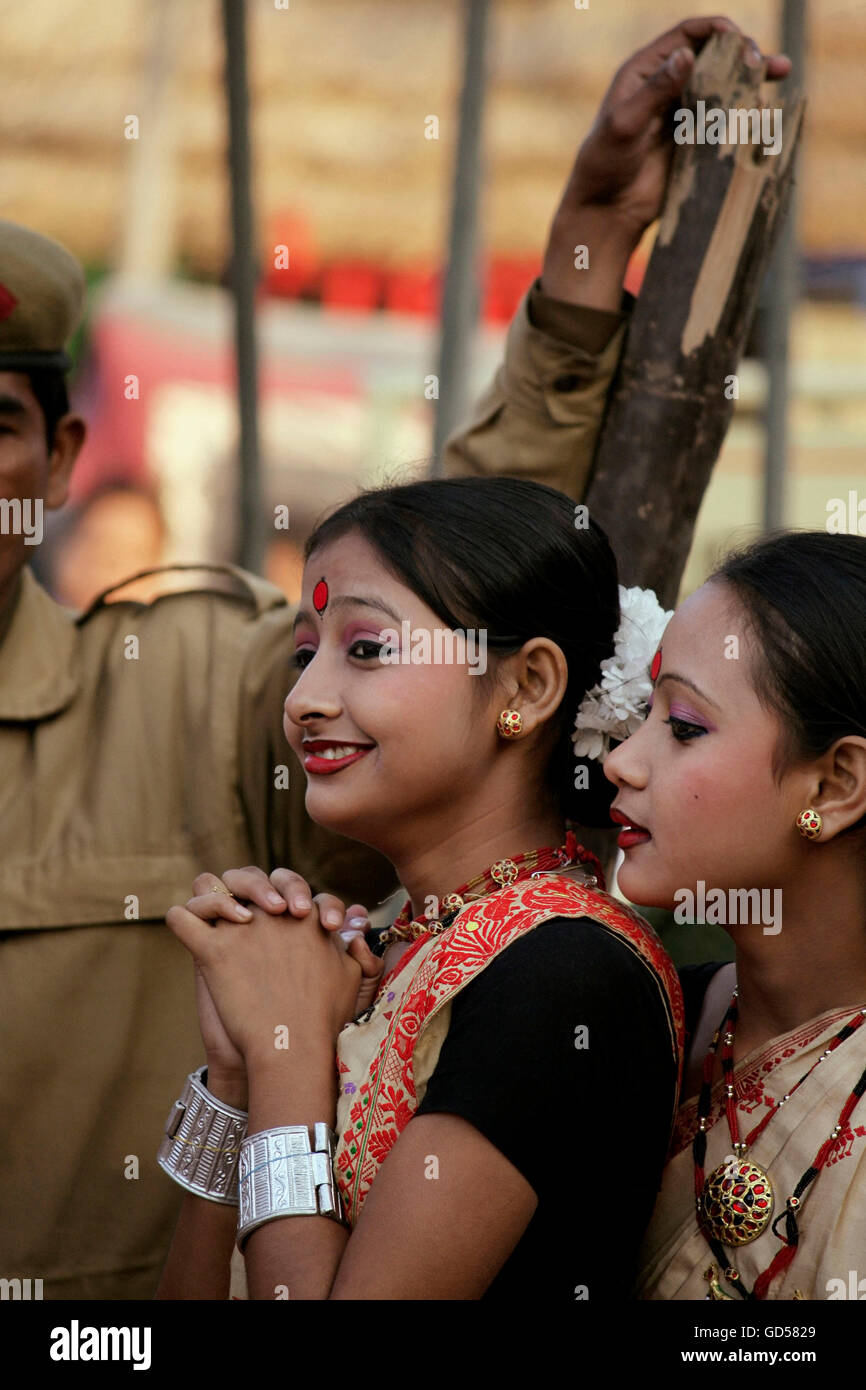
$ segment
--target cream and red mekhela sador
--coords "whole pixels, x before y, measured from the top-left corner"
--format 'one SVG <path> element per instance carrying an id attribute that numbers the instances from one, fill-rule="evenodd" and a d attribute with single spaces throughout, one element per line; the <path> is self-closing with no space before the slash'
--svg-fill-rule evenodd
<path id="1" fill-rule="evenodd" d="M 560 917 L 591 918 L 617 937 L 650 970 L 669 1016 L 671 1050 L 681 1061 L 683 1046 L 682 1002 L 676 971 L 650 926 L 628 907 L 597 890 L 555 874 L 501 888 L 466 906 L 449 929 L 440 935 L 423 938 L 381 985 L 375 1005 L 363 1023 L 350 1024 L 340 1033 L 338 1053 L 341 1087 L 338 1109 L 336 1175 L 349 1222 L 354 1225 L 381 1163 L 419 1105 L 448 1032 L 451 1005 L 456 996 L 516 940 L 548 920 Z"/>
<path id="2" fill-rule="evenodd" d="M 575 866 L 532 875 L 532 864 L 522 867 L 518 880 L 490 890 L 459 908 L 447 927 L 436 934 L 424 930 L 380 984 L 373 1007 L 339 1033 L 336 1062 L 341 1082 L 337 1106 L 335 1174 L 348 1224 L 353 1228 L 384 1160 L 427 1096 L 465 992 L 489 970 L 492 978 L 510 947 L 526 962 L 532 933 L 548 925 L 570 939 L 572 969 L 583 960 L 583 948 L 602 938 L 609 978 L 603 983 L 592 974 L 597 965 L 580 966 L 586 993 L 604 995 L 593 1028 L 591 1067 L 604 1083 L 607 1111 L 599 1115 L 580 1093 L 560 1091 L 556 1108 L 544 1113 L 545 1128 L 531 1124 L 532 1141 L 558 1176 L 555 1204 L 544 1195 L 556 1240 L 569 1248 L 558 1253 L 591 1283 L 589 1297 L 600 1297 L 610 1285 L 597 1264 L 584 1276 L 577 1219 L 581 1206 L 567 1182 L 569 1143 L 578 1142 L 586 1169 L 610 1169 L 606 1135 L 615 1116 L 629 1114 L 649 1091 L 657 1104 L 657 1171 L 644 1171 L 648 1196 L 642 1220 L 636 1203 L 616 1202 L 605 1219 L 603 1241 L 616 1251 L 624 1292 L 634 1278 L 617 1223 L 628 1227 L 634 1252 L 651 1209 L 675 1115 L 684 1046 L 683 1000 L 675 969 L 650 925 L 624 904 L 568 874 L 586 872 L 575 860 L 591 861 L 597 877 L 601 871 L 570 831 L 558 862 Z M 540 1034 L 548 1023 L 553 998 L 558 1039 L 586 1012 L 579 996 L 571 1003 L 571 979 L 564 988 L 546 966 L 526 980 Z M 659 1074 L 645 1075 L 638 1101 L 627 1099 L 636 1078 L 614 1065 L 606 1041 L 615 1035 L 626 1039 L 638 1069 L 646 1062 L 646 1048 L 659 1062 Z M 528 1125 L 520 1094 L 512 1094 L 499 1077 L 496 1092 L 505 1095 L 504 1127 Z M 644 1038 L 628 1007 L 635 979 L 653 1028 L 653 1039 Z M 490 1055 L 471 1062 L 480 1091 L 491 1087 Z M 494 1052 L 502 1042 L 504 1068 L 510 1018 L 497 1016 Z M 238 1253 L 234 1252 L 232 1295 L 244 1297 Z M 530 1239 L 517 1263 L 528 1270 L 539 1253 Z M 572 1286 L 559 1279 L 556 1289 L 573 1299 Z M 592 1222 L 603 1205 L 590 1197 Z M 497 1294 L 511 1296 L 507 1277 Z M 569 1215 L 564 1225 L 559 1218 L 565 1201 Z M 564 1046 L 576 1057 L 574 1036 Z M 631 1154 L 640 1159 L 640 1137 Z"/>
<path id="3" fill-rule="evenodd" d="M 866 1011 L 847 1006 L 831 1010 L 755 1049 L 711 1088 L 706 1106 L 699 1095 L 689 1096 L 679 1109 L 670 1160 L 642 1250 L 638 1295 L 644 1299 L 812 1300 L 850 1297 L 850 1284 L 866 1273 L 866 1099 Z M 711 1203 L 715 1221 L 699 1220 L 695 1194 L 701 1176 L 721 1178 L 726 1169 L 725 1192 L 716 1180 L 715 1193 L 727 1207 L 728 1241 L 711 1244 L 726 1213 Z M 696 1169 L 695 1141 L 705 1111 L 706 1151 Z M 736 1227 L 738 1206 L 747 1205 L 749 1217 L 755 1217 L 760 1202 L 760 1220 L 744 1220 L 741 1240 Z M 734 1153 L 731 1123 L 745 1150 Z"/>

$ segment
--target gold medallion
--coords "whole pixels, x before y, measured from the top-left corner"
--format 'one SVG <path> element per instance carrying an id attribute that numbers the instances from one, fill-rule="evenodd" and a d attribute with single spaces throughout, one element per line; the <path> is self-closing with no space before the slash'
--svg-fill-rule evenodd
<path id="1" fill-rule="evenodd" d="M 759 1165 L 741 1157 L 719 1165 L 707 1179 L 701 1196 L 699 1218 L 700 1226 L 710 1237 L 727 1246 L 736 1246 L 748 1243 L 762 1234 L 771 1218 L 774 1207 L 774 1195 L 768 1175 Z"/>
<path id="2" fill-rule="evenodd" d="M 492 865 L 489 872 L 492 879 L 500 886 L 509 886 L 517 880 L 519 873 L 517 865 L 510 859 L 496 862 Z"/>

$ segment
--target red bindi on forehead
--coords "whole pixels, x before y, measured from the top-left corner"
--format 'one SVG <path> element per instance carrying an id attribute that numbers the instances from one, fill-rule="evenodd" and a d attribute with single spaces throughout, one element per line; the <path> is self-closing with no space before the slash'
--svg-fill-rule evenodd
<path id="1" fill-rule="evenodd" d="M 313 591 L 312 599 L 314 607 L 320 617 L 325 610 L 329 597 L 328 585 L 323 577 L 317 583 Z"/>
<path id="2" fill-rule="evenodd" d="M 652 663 L 650 673 L 651 679 L 654 683 L 658 676 L 662 660 L 662 652 L 660 647 L 655 654 Z"/>

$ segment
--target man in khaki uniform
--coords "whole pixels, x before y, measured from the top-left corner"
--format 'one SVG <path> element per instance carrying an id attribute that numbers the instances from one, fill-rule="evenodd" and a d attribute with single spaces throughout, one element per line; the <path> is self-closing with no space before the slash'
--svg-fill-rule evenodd
<path id="1" fill-rule="evenodd" d="M 195 573 L 193 592 L 167 592 L 149 604 L 98 600 L 79 617 L 57 605 L 30 573 L 25 503 L 42 498 L 48 507 L 60 506 L 85 429 L 63 410 L 47 443 L 46 385 L 80 309 L 83 290 L 78 266 L 58 245 L 9 223 L 0 225 L 0 293 L 17 301 L 0 324 L 0 488 L 9 522 L 0 536 L 0 1075 L 0 1194 L 0 1277 L 42 1279 L 45 1298 L 131 1298 L 152 1296 L 182 1194 L 158 1169 L 154 1157 L 167 1111 L 183 1077 L 202 1060 L 188 959 L 163 923 L 167 907 L 188 897 L 198 872 L 249 863 L 292 866 L 318 890 L 374 905 L 396 885 L 391 867 L 368 851 L 313 825 L 303 810 L 305 779 L 291 757 L 282 732 L 282 705 L 291 681 L 291 611 L 276 588 L 228 567 Z M 531 409 L 543 411 L 550 392 L 566 402 L 587 470 L 599 410 L 583 383 L 600 370 L 592 352 L 548 345 L 523 306 L 513 330 L 507 361 Z M 472 427 L 450 445 L 448 472 L 497 471 L 525 417 L 511 408 L 511 386 L 494 387 Z M 564 392 L 551 383 L 579 369 L 583 376 Z M 16 500 L 22 528 L 14 532 Z"/>
<path id="2" fill-rule="evenodd" d="M 100 599 L 78 616 L 56 605 L 30 574 L 26 502 L 62 506 L 85 427 L 65 401 L 63 348 L 84 302 L 81 269 L 63 248 L 21 227 L 0 224 L 0 689 L 0 1278 L 42 1279 L 45 1298 L 142 1298 L 153 1294 L 182 1194 L 158 1169 L 154 1157 L 168 1110 L 185 1075 L 202 1061 L 188 959 L 162 921 L 170 903 L 187 899 L 197 873 L 247 864 L 293 867 L 312 885 L 373 906 L 395 886 L 392 868 L 368 850 L 311 824 L 304 811 L 305 779 L 290 761 L 282 730 L 282 704 L 292 679 L 291 611 L 273 586 L 231 567 L 205 568 L 191 592 L 168 591 L 148 604 Z M 605 102 L 633 109 L 635 133 L 610 156 L 602 112 L 575 165 L 551 232 L 542 277 L 523 300 L 509 331 L 503 366 L 468 426 L 448 442 L 446 474 L 529 474 L 582 498 L 627 316 L 620 308 L 622 276 L 629 254 L 660 201 L 665 169 L 660 165 L 654 192 L 636 188 L 662 137 L 647 137 L 648 112 L 666 106 L 686 72 L 647 81 L 645 51 L 624 90 L 622 68 Z M 575 276 L 571 247 L 589 242 L 593 270 Z M 648 72 L 657 69 L 676 42 L 668 35 Z"/>

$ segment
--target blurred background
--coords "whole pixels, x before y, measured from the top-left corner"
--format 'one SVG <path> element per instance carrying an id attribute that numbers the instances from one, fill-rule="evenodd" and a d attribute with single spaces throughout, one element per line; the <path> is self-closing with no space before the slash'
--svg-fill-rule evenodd
<path id="1" fill-rule="evenodd" d="M 90 287 L 87 317 L 74 346 L 73 400 L 91 425 L 69 507 L 51 516 L 35 567 L 60 602 L 84 609 L 101 590 L 139 570 L 168 561 L 239 560 L 265 573 L 294 601 L 299 596 L 302 545 L 318 514 L 362 485 L 426 472 L 445 423 L 431 382 L 448 359 L 465 382 L 464 405 L 485 386 L 501 357 L 505 326 L 540 265 L 548 225 L 576 150 L 620 61 L 688 13 L 715 13 L 715 6 L 674 0 L 456 0 L 41 0 L 36 7 L 0 0 L 5 63 L 0 142 L 3 215 L 60 239 L 85 263 Z M 831 498 L 845 502 L 846 529 L 856 530 L 866 437 L 866 255 L 866 6 L 841 0 L 751 0 L 726 11 L 769 52 L 795 37 L 808 104 L 786 275 L 768 280 L 740 383 L 734 419 L 701 512 L 682 592 L 696 588 L 724 548 L 772 524 L 824 527 Z M 659 917 L 677 960 L 731 954 L 721 929 L 676 928 Z M 790 314 L 787 350 L 775 362 L 775 404 L 767 398 L 766 323 L 781 295 Z M 637 293 L 651 245 L 651 231 L 632 261 L 626 285 Z M 457 303 L 443 313 L 443 283 L 450 263 Z"/>
<path id="2" fill-rule="evenodd" d="M 80 608 L 110 582 L 159 561 L 250 558 L 240 528 L 234 306 L 228 290 L 232 237 L 224 15 L 220 0 L 43 0 L 32 8 L 1 0 L 5 67 L 0 132 L 3 215 L 59 238 L 86 263 L 91 290 L 88 316 L 75 348 L 74 400 L 90 420 L 90 436 L 76 474 L 73 506 L 56 517 L 39 557 L 42 577 L 61 601 Z M 428 399 L 439 355 L 442 272 L 447 260 L 469 8 L 462 0 L 246 0 L 254 296 L 258 353 L 261 567 L 292 599 L 298 595 L 302 540 L 319 512 L 363 484 L 425 470 L 433 450 L 435 399 Z M 866 6 L 823 0 L 806 8 L 803 68 L 809 103 L 796 206 L 796 301 L 791 307 L 783 523 L 824 526 L 828 502 L 862 486 L 866 431 L 866 101 Z M 473 179 L 478 233 L 470 248 L 478 276 L 478 317 L 466 366 L 469 397 L 485 385 L 500 358 L 505 324 L 539 268 L 548 224 L 569 166 L 615 68 L 631 51 L 688 13 L 715 10 L 677 0 L 606 0 L 580 10 L 569 0 L 488 0 L 483 36 L 485 84 L 475 81 L 480 132 Z M 700 518 L 683 590 L 695 588 L 723 546 L 763 524 L 767 369 L 753 355 L 742 364 L 737 410 Z M 729 14 L 768 51 L 780 47 L 782 0 L 735 4 Z M 649 246 L 643 245 L 630 268 L 628 286 L 637 291 Z M 288 527 L 274 529 L 273 507 L 288 506 Z"/>

